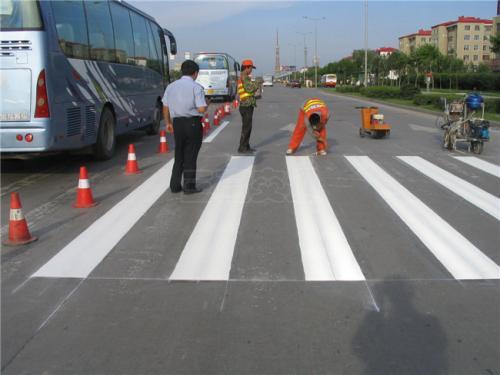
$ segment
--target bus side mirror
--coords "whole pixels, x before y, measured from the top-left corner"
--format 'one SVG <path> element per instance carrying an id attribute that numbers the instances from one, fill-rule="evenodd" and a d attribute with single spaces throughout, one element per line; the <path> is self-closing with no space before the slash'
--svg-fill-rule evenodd
<path id="1" fill-rule="evenodd" d="M 167 29 L 163 29 L 164 34 L 169 38 L 170 46 L 170 52 L 172 55 L 176 55 L 177 53 L 177 44 L 175 38 L 172 33 L 168 30 Z"/>

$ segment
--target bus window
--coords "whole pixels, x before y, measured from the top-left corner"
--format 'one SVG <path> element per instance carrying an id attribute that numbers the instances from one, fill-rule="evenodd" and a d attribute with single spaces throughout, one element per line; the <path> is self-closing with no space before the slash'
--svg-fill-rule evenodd
<path id="1" fill-rule="evenodd" d="M 112 2 L 110 6 L 113 23 L 113 27 L 115 32 L 115 36 L 116 56 L 117 62 L 125 64 L 134 64 L 133 56 L 135 56 L 134 51 L 134 46 L 132 28 L 129 12 L 126 8 L 116 3 Z"/>
<path id="2" fill-rule="evenodd" d="M 90 58 L 96 60 L 107 61 L 112 62 L 116 61 L 113 33 L 113 29 L 109 9 L 108 1 L 84 1 L 87 17 L 90 48 Z"/>
<path id="3" fill-rule="evenodd" d="M 146 66 L 148 60 L 150 55 L 149 50 L 148 44 L 149 44 L 148 38 L 148 34 L 146 26 L 145 19 L 137 14 L 132 12 L 131 16 L 133 31 L 135 51 L 135 57 L 134 55 L 135 64 L 141 66 Z"/>
<path id="4" fill-rule="evenodd" d="M 158 51 L 157 46 L 155 42 L 159 42 L 159 38 L 157 34 L 153 34 L 151 30 L 151 23 L 147 22 L 149 26 L 148 27 L 148 37 L 149 43 L 150 57 L 147 62 L 147 67 L 152 69 L 156 71 L 161 74 L 161 69 L 160 58 L 158 54 Z"/>
<path id="5" fill-rule="evenodd" d="M 64 54 L 68 57 L 83 59 L 89 59 L 89 50 L 87 28 L 82 1 L 55 1 L 51 2 L 60 46 Z"/>
<path id="6" fill-rule="evenodd" d="M 33 0 L 24 1 L 2 0 L 0 3 L 0 28 L 2 31 L 25 30 L 37 30 L 42 28 L 42 23 L 39 12 L 37 2 Z"/>
<path id="7" fill-rule="evenodd" d="M 216 55 L 199 55 L 195 58 L 195 62 L 199 65 L 200 70 L 203 69 L 228 69 L 227 61 L 225 57 L 224 56 Z"/>

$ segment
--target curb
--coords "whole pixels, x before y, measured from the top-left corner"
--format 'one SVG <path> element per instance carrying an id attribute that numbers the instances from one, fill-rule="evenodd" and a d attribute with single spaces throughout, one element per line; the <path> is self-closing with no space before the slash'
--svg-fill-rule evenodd
<path id="1" fill-rule="evenodd" d="M 333 95 L 343 96 L 374 103 L 387 105 L 416 112 L 424 113 L 437 116 L 443 113 L 442 112 L 436 111 L 431 110 L 423 108 L 415 108 L 415 107 L 398 104 L 382 101 L 362 96 L 355 96 L 347 94 L 341 93 L 333 93 L 325 91 L 323 92 Z M 489 120 L 490 126 L 496 128 L 500 128 L 500 122 Z"/>

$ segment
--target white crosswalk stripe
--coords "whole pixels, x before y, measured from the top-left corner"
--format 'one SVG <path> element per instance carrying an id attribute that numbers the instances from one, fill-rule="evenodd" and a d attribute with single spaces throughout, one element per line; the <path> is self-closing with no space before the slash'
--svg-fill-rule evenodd
<path id="1" fill-rule="evenodd" d="M 368 157 L 364 156 L 346 156 L 347 159 L 361 175 L 375 190 L 417 236 L 452 275 L 457 279 L 500 279 L 500 267 L 433 211 Z"/>
<path id="2" fill-rule="evenodd" d="M 455 159 L 472 166 L 492 175 L 496 177 L 500 178 L 500 166 L 494 164 L 483 160 L 476 157 L 461 157 L 455 156 L 454 159 Z"/>
<path id="3" fill-rule="evenodd" d="M 173 159 L 163 167 L 85 230 L 36 272 L 30 277 L 47 277 L 86 278 L 114 247 L 168 188 L 165 181 L 169 181 L 172 171 Z"/>
<path id="4" fill-rule="evenodd" d="M 290 182 L 303 266 L 306 280 L 366 280 L 354 256 L 346 238 L 311 163 L 309 157 L 298 156 L 286 158 Z"/>
<path id="5" fill-rule="evenodd" d="M 174 270 L 170 277 L 171 280 L 227 280 L 229 276 L 234 249 L 243 208 L 255 157 L 233 156 L 230 161 L 186 244 Z"/>
<path id="6" fill-rule="evenodd" d="M 477 206 L 498 220 L 500 220 L 500 199 L 493 195 L 458 177 L 437 166 L 418 156 L 398 156 L 398 158 L 422 173 L 445 187 L 462 198 Z"/>
<path id="7" fill-rule="evenodd" d="M 300 260 L 306 281 L 365 280 L 365 275 L 342 229 L 342 216 L 338 219 L 309 156 L 292 156 L 285 159 L 295 221 L 295 229 L 299 240 Z M 255 159 L 251 156 L 232 156 L 191 233 L 170 275 L 169 280 L 229 280 L 238 233 L 242 217 Z M 449 272 L 455 279 L 500 279 L 500 267 L 459 232 L 370 158 L 366 156 L 345 156 L 347 160 L 374 190 L 373 195 L 378 194 Z M 160 196 L 168 190 L 167 182 L 170 177 L 173 161 L 170 161 L 130 194 L 91 225 L 40 268 L 32 277 L 52 277 L 87 278 L 114 247 L 135 225 Z M 423 173 L 439 186 L 444 186 L 499 220 L 499 198 L 485 191 L 420 157 L 414 156 L 398 156 L 399 160 L 412 167 L 412 173 Z M 465 162 L 475 166 L 487 173 L 492 173 L 491 165 L 479 163 L 480 159 L 467 157 Z M 360 253 L 363 267 L 370 267 L 370 254 Z M 367 249 L 353 249 L 361 253 Z M 241 270 L 245 264 L 237 264 Z M 378 234 L 372 233 L 374 240 Z"/>

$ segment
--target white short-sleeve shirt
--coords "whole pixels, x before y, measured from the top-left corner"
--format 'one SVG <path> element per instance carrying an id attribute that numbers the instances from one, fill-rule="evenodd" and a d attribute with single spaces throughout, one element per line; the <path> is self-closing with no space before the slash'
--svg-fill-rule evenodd
<path id="1" fill-rule="evenodd" d="M 164 106 L 168 107 L 170 112 L 171 118 L 184 117 L 201 116 L 202 114 L 196 108 L 207 106 L 205 99 L 204 91 L 203 87 L 189 76 L 182 76 L 181 78 L 168 85 L 165 91 L 162 101 Z"/>

